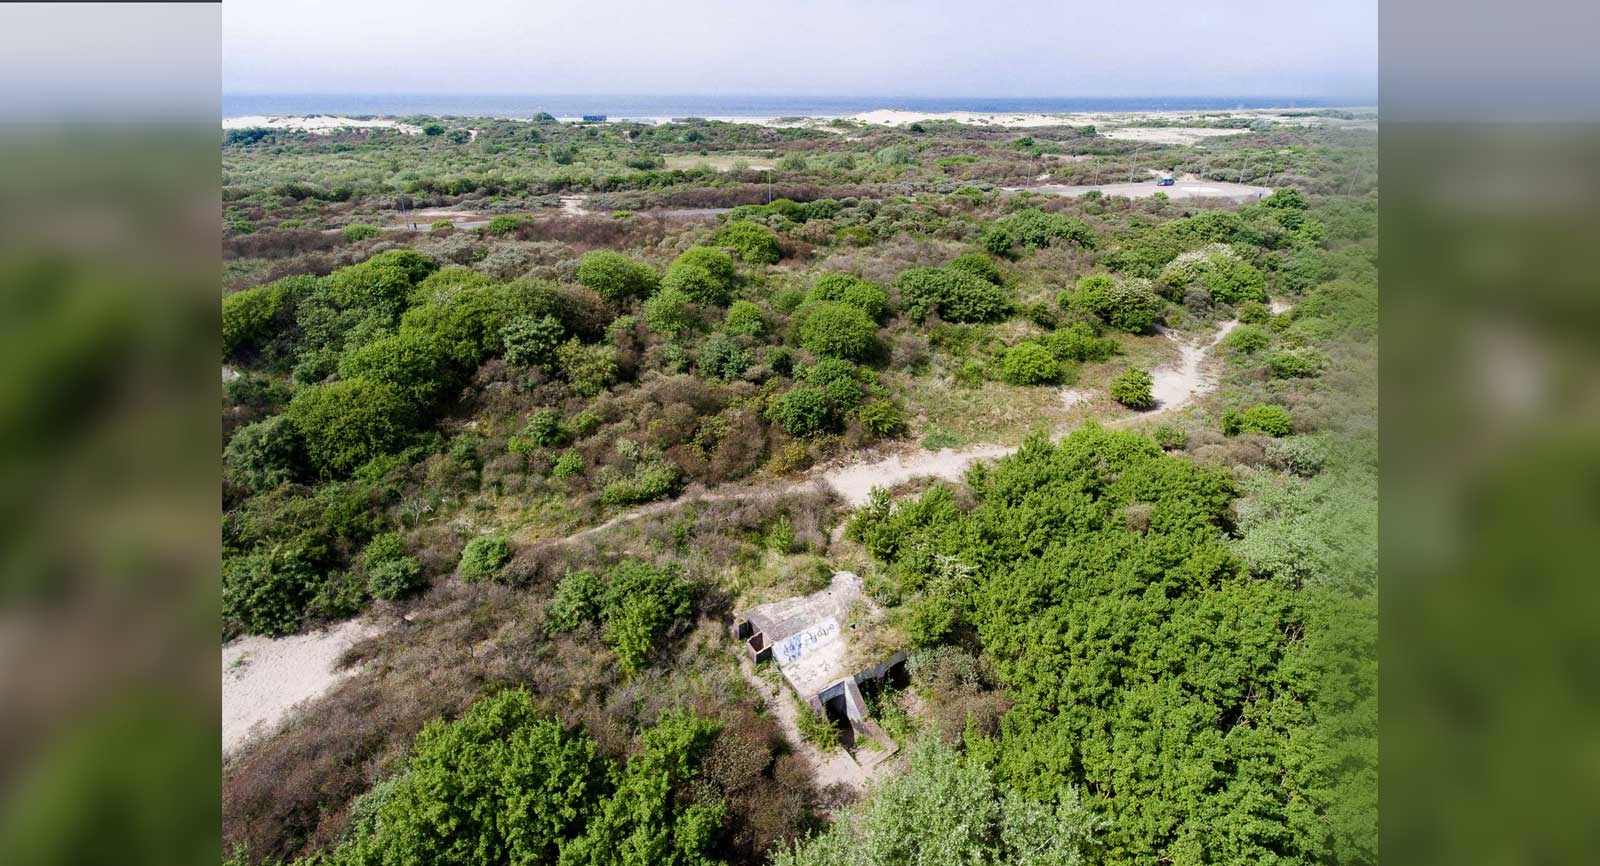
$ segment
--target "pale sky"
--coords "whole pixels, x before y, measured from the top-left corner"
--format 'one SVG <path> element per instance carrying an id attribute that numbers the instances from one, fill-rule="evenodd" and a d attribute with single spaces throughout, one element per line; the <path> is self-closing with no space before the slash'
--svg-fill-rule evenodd
<path id="1" fill-rule="evenodd" d="M 934 0 L 351 0 L 228 0 L 223 5 L 223 90 L 234 93 L 461 93 L 699 95 L 1026 97 L 1229 96 L 1375 97 L 1377 89 L 1377 0 L 1334 0 L 1293 3 L 1280 0 L 1093 0 L 993 2 Z"/>

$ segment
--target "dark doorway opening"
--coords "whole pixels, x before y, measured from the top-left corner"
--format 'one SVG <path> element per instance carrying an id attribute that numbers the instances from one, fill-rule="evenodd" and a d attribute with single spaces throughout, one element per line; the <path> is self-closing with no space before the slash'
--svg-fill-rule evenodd
<path id="1" fill-rule="evenodd" d="M 856 745 L 854 727 L 849 719 L 845 693 L 841 690 L 836 694 L 824 700 L 823 704 L 826 720 L 839 731 L 840 742 L 847 750 L 854 751 Z"/>

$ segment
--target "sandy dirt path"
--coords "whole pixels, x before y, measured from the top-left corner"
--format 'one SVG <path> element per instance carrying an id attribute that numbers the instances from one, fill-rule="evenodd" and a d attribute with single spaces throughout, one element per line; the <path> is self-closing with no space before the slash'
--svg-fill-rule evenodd
<path id="1" fill-rule="evenodd" d="M 1273 188 L 1220 181 L 1177 180 L 1171 186 L 1158 186 L 1154 180 L 1143 180 L 1130 183 L 1113 183 L 1078 185 L 1050 184 L 1028 187 L 1002 187 L 1003 192 L 1013 193 L 1026 190 L 1033 193 L 1074 197 L 1097 189 L 1104 195 L 1137 198 L 1153 197 L 1158 191 L 1173 200 L 1212 198 L 1243 202 L 1255 201 L 1273 192 Z"/>
<path id="2" fill-rule="evenodd" d="M 222 691 L 222 743 L 224 756 L 231 753 L 255 735 L 271 734 L 301 703 L 319 696 L 355 671 L 335 669 L 338 659 L 353 643 L 383 632 L 383 627 L 360 617 L 319 631 L 274 639 L 260 636 L 244 636 L 221 646 Z"/>

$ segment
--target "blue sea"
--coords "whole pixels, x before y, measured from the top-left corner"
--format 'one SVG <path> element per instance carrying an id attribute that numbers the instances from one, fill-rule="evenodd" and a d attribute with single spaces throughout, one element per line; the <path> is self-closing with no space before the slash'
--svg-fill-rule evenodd
<path id="1" fill-rule="evenodd" d="M 222 95 L 223 117 L 313 115 L 530 117 L 542 111 L 561 118 L 603 114 L 612 119 L 674 117 L 768 117 L 791 116 L 822 117 L 842 116 L 878 109 L 899 109 L 918 112 L 1053 113 L 1108 111 L 1218 110 L 1262 108 L 1310 108 L 1370 104 L 1372 100 L 1337 100 L 1300 97 L 1014 98 L 959 97 L 949 98 L 879 96 L 841 97 L 450 94 L 292 94 L 238 93 Z"/>

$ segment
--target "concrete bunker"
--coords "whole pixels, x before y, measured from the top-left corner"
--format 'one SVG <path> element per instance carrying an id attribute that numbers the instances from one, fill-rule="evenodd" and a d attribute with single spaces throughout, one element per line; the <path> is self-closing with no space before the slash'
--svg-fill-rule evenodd
<path id="1" fill-rule="evenodd" d="M 861 579 L 852 572 L 836 572 L 827 588 L 805 596 L 798 596 L 753 607 L 734 616 L 733 634 L 741 641 L 753 662 L 773 661 L 802 704 L 840 729 L 842 743 L 859 764 L 874 764 L 894 753 L 896 745 L 869 717 L 863 690 L 876 691 L 888 683 L 903 686 L 907 679 L 904 653 L 896 651 L 875 659 L 869 657 L 877 652 L 862 632 L 863 625 L 872 622 L 878 609 L 862 592 Z M 864 751 L 858 748 L 864 737 L 880 747 Z"/>

